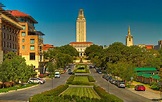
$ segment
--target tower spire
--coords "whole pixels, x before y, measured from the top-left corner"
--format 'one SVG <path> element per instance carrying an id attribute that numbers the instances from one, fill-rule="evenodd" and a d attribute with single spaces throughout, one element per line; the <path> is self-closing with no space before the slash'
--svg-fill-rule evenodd
<path id="1" fill-rule="evenodd" d="M 131 35 L 130 26 L 128 26 L 128 35 Z"/>
<path id="2" fill-rule="evenodd" d="M 78 17 L 84 17 L 84 13 L 83 9 L 80 9 L 79 12 Z"/>
<path id="3" fill-rule="evenodd" d="M 128 46 L 132 46 L 133 44 L 133 36 L 131 35 L 130 26 L 128 26 L 128 33 L 126 37 L 126 45 Z"/>

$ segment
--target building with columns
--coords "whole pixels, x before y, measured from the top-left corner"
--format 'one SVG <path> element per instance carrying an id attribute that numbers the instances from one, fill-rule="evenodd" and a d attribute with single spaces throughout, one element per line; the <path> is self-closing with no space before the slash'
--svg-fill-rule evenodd
<path id="1" fill-rule="evenodd" d="M 126 37 L 126 46 L 133 46 L 133 36 L 131 35 L 130 26 L 128 28 L 128 33 Z"/>
<path id="2" fill-rule="evenodd" d="M 76 22 L 76 42 L 71 42 L 70 45 L 74 47 L 79 52 L 79 56 L 84 56 L 85 54 L 85 52 L 86 48 L 94 44 L 91 42 L 87 42 L 86 39 L 86 19 L 85 18 L 83 9 L 80 9 L 78 15 Z"/>

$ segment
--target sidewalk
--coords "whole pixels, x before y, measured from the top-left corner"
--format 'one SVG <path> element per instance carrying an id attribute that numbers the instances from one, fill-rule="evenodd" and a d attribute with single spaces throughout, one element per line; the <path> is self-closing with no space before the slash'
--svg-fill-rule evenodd
<path id="1" fill-rule="evenodd" d="M 146 89 L 145 91 L 135 91 L 134 88 L 128 88 L 128 90 L 132 91 L 132 92 L 140 95 L 149 99 L 153 100 L 160 99 L 162 96 L 161 97 L 162 93 L 161 94 L 160 96 L 160 91 L 153 90 L 151 89 L 146 85 L 143 85 L 147 88 Z M 134 85 L 141 84 L 143 83 L 133 82 L 132 84 Z"/>

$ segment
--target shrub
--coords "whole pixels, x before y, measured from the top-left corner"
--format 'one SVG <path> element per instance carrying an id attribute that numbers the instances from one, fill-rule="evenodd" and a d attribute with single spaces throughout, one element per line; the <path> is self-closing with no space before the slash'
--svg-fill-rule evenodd
<path id="1" fill-rule="evenodd" d="M 71 75 L 67 80 L 66 84 L 67 82 L 67 84 L 71 84 L 74 79 L 75 75 Z"/>
<path id="2" fill-rule="evenodd" d="M 0 88 L 3 88 L 3 84 L 4 83 L 0 82 Z"/>
<path id="3" fill-rule="evenodd" d="M 150 88 L 154 90 L 160 90 L 160 85 L 159 87 L 158 83 L 153 82 L 153 84 L 152 82 Z"/>
<path id="4" fill-rule="evenodd" d="M 94 78 L 92 76 L 88 76 L 89 83 L 90 82 L 95 82 Z"/>
<path id="5" fill-rule="evenodd" d="M 44 74 L 40 74 L 39 77 L 42 78 L 44 77 Z"/>
<path id="6" fill-rule="evenodd" d="M 4 87 L 7 88 L 14 86 L 13 85 L 13 83 L 11 82 L 4 82 Z"/>
<path id="7" fill-rule="evenodd" d="M 119 98 L 113 95 L 108 93 L 102 88 L 98 86 L 94 86 L 94 89 L 96 92 L 101 98 L 101 100 L 99 101 L 104 102 L 122 102 L 124 101 Z"/>
<path id="8" fill-rule="evenodd" d="M 62 100 L 58 97 L 60 93 L 61 93 L 68 88 L 68 85 L 61 85 L 56 88 L 48 91 L 43 92 L 39 94 L 37 94 L 29 98 L 29 101 L 32 102 L 54 102 L 54 98 L 58 99 L 56 100 Z M 57 102 L 61 102 L 63 101 L 59 101 Z"/>

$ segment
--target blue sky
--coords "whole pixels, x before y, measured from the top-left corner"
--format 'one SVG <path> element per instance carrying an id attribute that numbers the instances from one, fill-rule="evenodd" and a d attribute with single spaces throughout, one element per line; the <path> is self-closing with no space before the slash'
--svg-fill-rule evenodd
<path id="1" fill-rule="evenodd" d="M 19 10 L 25 13 L 30 15 L 38 21 L 38 24 L 35 25 L 36 29 L 37 30 L 41 31 L 45 34 L 44 39 L 44 43 L 52 44 L 55 46 L 60 46 L 68 44 L 71 42 L 75 41 L 75 37 L 76 33 L 75 31 L 76 25 L 76 21 L 78 14 L 79 9 L 84 9 L 84 14 L 86 19 L 87 27 L 87 40 L 99 45 L 109 45 L 115 42 L 121 42 L 125 45 L 125 39 L 128 29 L 129 24 L 131 28 L 131 33 L 134 38 L 134 44 L 150 44 L 157 45 L 158 40 L 162 40 L 162 0 L 1 0 L 0 2 L 5 5 L 4 10 Z"/>

